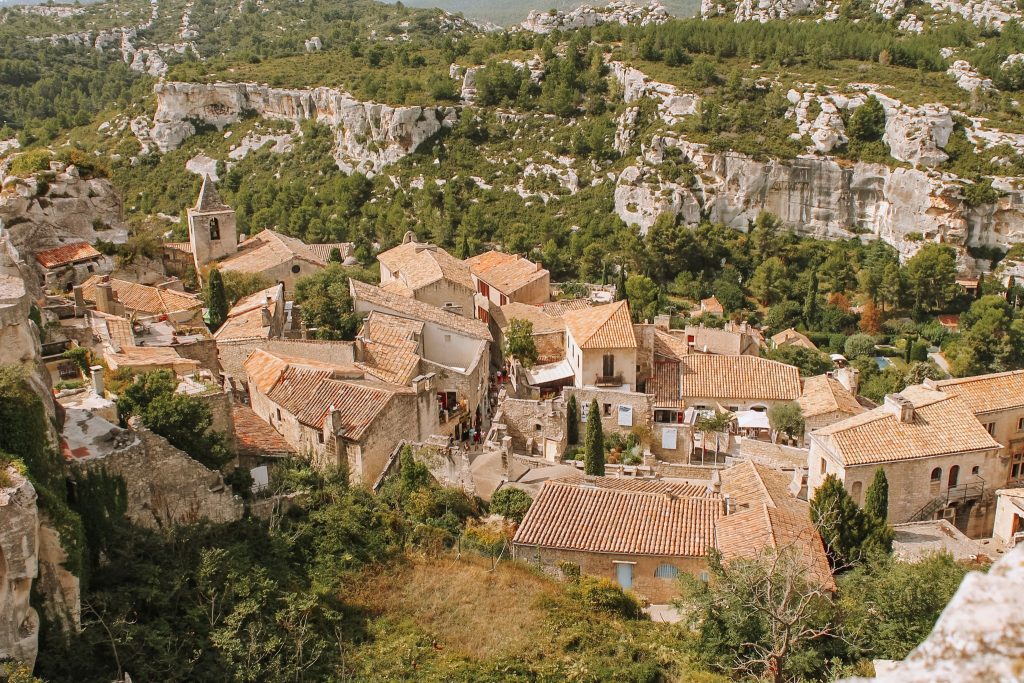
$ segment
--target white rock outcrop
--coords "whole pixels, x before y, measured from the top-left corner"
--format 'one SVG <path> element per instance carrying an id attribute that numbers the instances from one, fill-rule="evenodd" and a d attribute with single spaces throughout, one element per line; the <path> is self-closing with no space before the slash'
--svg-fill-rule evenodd
<path id="1" fill-rule="evenodd" d="M 628 104 L 645 97 L 653 99 L 657 105 L 660 118 L 668 125 L 673 125 L 681 120 L 698 112 L 701 99 L 699 95 L 683 92 L 677 86 L 653 80 L 643 72 L 622 62 L 613 61 L 608 64 L 610 74 L 623 88 L 623 100 Z"/>
<path id="2" fill-rule="evenodd" d="M 1024 583 L 1024 547 L 1017 547 L 999 559 L 987 573 L 973 571 L 966 576 L 955 594 L 943 611 L 930 635 L 902 661 L 876 668 L 876 677 L 872 679 L 847 679 L 846 683 L 988 683 L 1021 681 L 1022 675 L 1021 663 L 1024 659 L 1024 598 L 1020 590 Z"/>
<path id="3" fill-rule="evenodd" d="M 245 114 L 252 113 L 264 118 L 290 121 L 294 123 L 312 119 L 329 126 L 335 131 L 334 156 L 339 168 L 346 172 L 378 173 L 381 169 L 416 151 L 421 144 L 457 121 L 457 110 L 449 107 L 398 107 L 372 102 L 363 102 L 342 91 L 324 87 L 307 90 L 290 90 L 249 83 L 225 83 L 203 84 L 170 82 L 156 84 L 157 108 L 148 137 L 162 153 L 174 149 L 196 132 L 193 122 L 201 122 L 221 129 L 240 120 Z"/>
<path id="4" fill-rule="evenodd" d="M 642 26 L 665 23 L 669 18 L 668 9 L 657 0 L 652 0 L 645 4 L 636 4 L 619 0 L 615 0 L 602 7 L 596 7 L 589 5 L 582 5 L 568 12 L 531 10 L 526 19 L 521 24 L 522 29 L 541 34 L 546 34 L 556 30 L 566 30 L 596 26 L 605 23 L 614 23 L 622 25 L 637 25 Z"/>
<path id="5" fill-rule="evenodd" d="M 822 7 L 817 0 L 740 0 L 734 3 L 730 2 L 720 2 L 716 0 L 702 0 L 700 14 L 703 19 L 725 15 L 732 11 L 735 22 L 756 21 L 762 23 L 817 11 Z"/>
<path id="6" fill-rule="evenodd" d="M 991 80 L 983 77 L 976 71 L 968 61 L 964 60 L 955 60 L 946 72 L 955 79 L 959 87 L 969 92 L 973 92 L 979 89 L 986 91 L 990 91 L 995 88 Z"/>
<path id="7" fill-rule="evenodd" d="M 849 238 L 861 233 L 882 239 L 906 255 L 914 254 L 925 241 L 941 241 L 958 247 L 992 245 L 1006 248 L 1024 238 L 1024 191 L 1011 179 L 999 179 L 994 183 L 1006 194 L 993 204 L 972 207 L 963 202 L 962 183 L 954 176 L 867 163 L 843 165 L 834 160 L 810 157 L 786 161 L 760 161 L 736 152 L 710 152 L 706 146 L 667 138 L 656 139 L 650 147 L 678 147 L 683 161 L 692 165 L 694 180 L 691 188 L 661 179 L 657 171 L 658 151 L 650 151 L 640 163 L 626 168 L 618 177 L 615 190 L 615 211 L 625 222 L 638 225 L 644 233 L 662 213 L 679 214 L 685 223 L 694 224 L 703 217 L 743 231 L 762 209 L 776 215 L 795 231 L 823 238 Z"/>

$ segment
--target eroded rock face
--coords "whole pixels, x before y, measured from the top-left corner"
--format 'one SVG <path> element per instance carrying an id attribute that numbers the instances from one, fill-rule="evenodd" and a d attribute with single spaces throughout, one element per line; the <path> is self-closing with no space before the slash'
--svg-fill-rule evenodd
<path id="1" fill-rule="evenodd" d="M 443 107 L 398 107 L 356 100 L 349 94 L 333 89 L 289 90 L 248 83 L 197 84 L 172 82 L 155 85 L 158 103 L 153 125 L 148 134 L 149 139 L 162 153 L 174 149 L 195 132 L 193 120 L 221 128 L 238 121 L 248 112 L 267 118 L 299 122 L 312 119 L 330 126 L 336 132 L 335 159 L 340 169 L 346 172 L 356 171 L 373 174 L 413 152 L 425 141 L 457 121 L 456 109 Z"/>
<path id="2" fill-rule="evenodd" d="M 845 683 L 876 681 L 880 683 L 986 683 L 1021 681 L 1021 663 L 1024 659 L 1024 598 L 1020 589 L 1024 584 L 1024 547 L 1018 547 L 997 561 L 987 573 L 975 571 L 968 574 L 938 620 L 931 634 L 901 662 L 878 668 L 875 679 L 848 679 Z"/>
<path id="3" fill-rule="evenodd" d="M 883 100 L 883 105 L 886 109 L 886 122 L 883 140 L 889 147 L 891 156 L 898 160 L 907 162 L 917 166 L 935 166 L 948 160 L 948 155 L 942 151 L 952 133 L 954 123 L 949 108 L 940 104 L 927 104 L 915 109 L 904 105 L 894 106 Z"/>
<path id="4" fill-rule="evenodd" d="M 866 163 L 845 166 L 831 159 L 813 158 L 761 161 L 734 152 L 709 152 L 705 146 L 664 137 L 651 144 L 678 147 L 684 160 L 693 165 L 694 182 L 689 188 L 662 179 L 657 171 L 658 156 L 649 152 L 637 165 L 625 168 L 617 180 L 615 194 L 616 212 L 623 220 L 647 230 L 662 213 L 680 214 L 685 223 L 695 224 L 702 216 L 744 231 L 761 210 L 775 214 L 793 230 L 822 238 L 848 238 L 858 234 L 870 234 L 896 247 L 904 257 L 913 254 L 927 241 L 941 241 L 961 248 L 983 244 L 1007 247 L 1024 237 L 1024 193 L 1012 179 L 1000 179 L 998 187 L 1008 193 L 994 204 L 970 207 L 964 202 L 961 185 L 954 176 Z"/>
<path id="5" fill-rule="evenodd" d="M 701 100 L 699 95 L 684 92 L 676 86 L 652 80 L 644 72 L 617 61 L 609 62 L 610 75 L 623 87 L 623 99 L 627 104 L 648 96 L 656 102 L 660 118 L 668 125 L 673 125 L 686 117 L 698 113 Z"/>
<path id="6" fill-rule="evenodd" d="M 39 517 L 36 501 L 36 491 L 30 482 L 12 468 L 6 468 L 6 475 L 11 481 L 9 486 L 0 488 L 0 660 L 12 659 L 24 662 L 29 668 L 33 667 L 38 650 L 39 620 L 37 612 L 30 605 L 31 584 L 38 574 Z"/>
<path id="7" fill-rule="evenodd" d="M 583 5 L 568 12 L 532 10 L 521 24 L 522 29 L 537 33 L 546 34 L 556 30 L 565 30 L 597 26 L 606 23 L 642 26 L 665 23 L 669 18 L 668 10 L 657 0 L 653 0 L 645 5 L 616 0 L 603 7 L 595 7 L 588 5 Z"/>

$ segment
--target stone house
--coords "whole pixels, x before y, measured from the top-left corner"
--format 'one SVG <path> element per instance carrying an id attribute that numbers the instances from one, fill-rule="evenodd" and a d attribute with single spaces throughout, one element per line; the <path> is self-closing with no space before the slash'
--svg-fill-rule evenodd
<path id="1" fill-rule="evenodd" d="M 561 318 L 547 313 L 538 306 L 520 303 L 511 303 L 501 306 L 492 306 L 490 319 L 492 332 L 495 336 L 498 347 L 504 349 L 504 333 L 513 319 L 528 320 L 533 326 L 533 338 L 538 354 L 537 363 L 541 365 L 558 362 L 565 358 L 565 321 Z"/>
<path id="2" fill-rule="evenodd" d="M 434 432 L 437 425 L 437 404 L 432 376 L 418 376 L 406 388 L 367 378 L 365 371 L 355 366 L 338 366 L 305 359 L 276 355 L 256 349 L 243 364 L 249 376 L 249 402 L 254 412 L 278 431 L 295 450 L 319 468 L 347 467 L 351 482 L 370 484 L 381 474 L 393 450 L 402 440 L 421 441 Z"/>
<path id="3" fill-rule="evenodd" d="M 723 328 L 710 327 L 703 325 L 688 325 L 681 329 L 668 329 L 667 321 L 656 320 L 655 325 L 663 332 L 677 338 L 685 344 L 688 352 L 695 353 L 709 353 L 721 355 L 751 355 L 758 356 L 760 352 L 760 340 L 756 331 L 745 322 L 739 323 L 727 322 Z"/>
<path id="4" fill-rule="evenodd" d="M 807 503 L 789 496 L 787 476 L 750 462 L 723 471 L 720 483 L 705 485 L 667 481 L 571 476 L 546 482 L 513 538 L 513 557 L 559 574 L 566 564 L 575 565 L 582 574 L 606 578 L 654 603 L 667 603 L 678 595 L 678 575 L 686 573 L 705 581 L 709 579 L 707 552 L 717 549 L 726 561 L 789 548 L 807 564 L 807 575 L 829 587 L 834 586 L 820 537 L 810 521 Z"/>
<path id="5" fill-rule="evenodd" d="M 816 346 L 807 336 L 791 327 L 776 334 L 770 338 L 770 342 L 773 349 L 788 346 L 796 346 L 808 349 L 814 351 L 818 350 Z"/>
<path id="6" fill-rule="evenodd" d="M 808 456 L 808 495 L 812 496 L 828 475 L 837 475 L 858 505 L 862 505 L 877 468 L 884 469 L 889 485 L 889 522 L 894 524 L 940 518 L 947 519 L 969 536 L 978 537 L 992 533 L 993 493 L 1006 473 L 1005 458 L 1000 457 L 1001 446 L 977 420 L 965 401 L 955 396 L 917 385 L 885 398 L 884 405 L 811 432 Z"/>
<path id="7" fill-rule="evenodd" d="M 622 391 L 633 391 L 637 385 L 637 355 L 638 343 L 627 301 L 623 300 L 615 303 L 566 313 L 563 317 L 566 329 L 565 346 L 565 357 L 573 371 L 576 387 L 616 388 Z"/>
<path id="8" fill-rule="evenodd" d="M 724 307 L 715 296 L 701 300 L 698 307 L 690 311 L 691 316 L 710 315 L 721 317 L 725 315 Z"/>
<path id="9" fill-rule="evenodd" d="M 270 287 L 242 298 L 229 311 L 226 320 L 213 336 L 219 341 L 223 340 L 256 338 L 265 339 L 281 337 L 284 329 L 286 316 L 285 309 L 284 286 L 281 282 Z"/>
<path id="10" fill-rule="evenodd" d="M 925 380 L 925 386 L 958 397 L 967 405 L 984 428 L 1002 447 L 1000 455 L 1006 462 L 1006 476 L 989 482 L 990 486 L 1024 486 L 1024 369 L 965 378 L 942 380 Z"/>
<path id="11" fill-rule="evenodd" d="M 416 300 L 470 318 L 474 317 L 474 283 L 467 265 L 436 245 L 416 242 L 411 233 L 407 233 L 404 243 L 377 255 L 381 273 L 380 286 L 386 291 Z"/>
<path id="12" fill-rule="evenodd" d="M 487 305 L 484 310 L 492 309 L 511 303 L 538 305 L 545 303 L 550 299 L 550 273 L 539 264 L 515 254 L 509 254 L 492 250 L 469 258 L 465 262 L 470 269 L 475 290 Z"/>
<path id="13" fill-rule="evenodd" d="M 43 275 L 43 287 L 51 291 L 60 292 L 70 290 L 72 286 L 79 284 L 95 274 L 108 273 L 114 268 L 110 258 L 106 257 L 85 241 L 77 243 L 68 244 L 37 252 L 34 258 Z"/>
<path id="14" fill-rule="evenodd" d="M 821 428 L 867 411 L 858 401 L 856 395 L 830 373 L 822 375 L 808 378 L 804 380 L 802 393 L 797 402 L 801 409 L 805 422 L 805 433 Z"/>
<path id="15" fill-rule="evenodd" d="M 264 230 L 238 244 L 236 252 L 220 261 L 217 266 L 220 271 L 258 274 L 270 283 L 283 283 L 288 299 L 294 295 L 295 282 L 298 278 L 316 273 L 328 266 L 331 250 L 337 249 L 344 260 L 351 252 L 353 246 L 349 243 L 321 244 L 308 244 L 272 230 Z"/>
<path id="16" fill-rule="evenodd" d="M 99 312 L 117 316 L 166 320 L 176 326 L 205 328 L 202 315 L 203 303 L 199 297 L 179 290 L 180 281 L 173 280 L 158 286 L 150 286 L 109 277 L 96 275 L 89 278 L 79 287 L 75 287 L 76 308 L 81 300 L 83 309 L 86 302 L 92 302 Z"/>
<path id="17" fill-rule="evenodd" d="M 712 410 L 723 409 L 733 413 L 739 413 L 744 411 L 765 412 L 773 405 L 797 400 L 801 395 L 801 386 L 798 368 L 779 362 L 748 355 L 730 356 L 707 354 L 688 354 L 680 358 L 680 398 L 685 401 L 687 406 L 699 410 Z"/>
<path id="18" fill-rule="evenodd" d="M 414 355 L 418 356 L 420 374 L 432 374 L 442 421 L 441 432 L 460 440 L 467 437 L 471 428 L 474 434 L 486 432 L 490 422 L 490 404 L 488 396 L 492 336 L 486 323 L 371 285 L 350 279 L 350 287 L 356 312 L 369 314 L 371 325 L 357 341 L 363 351 L 376 342 L 376 354 L 384 359 L 376 364 L 383 367 L 391 361 L 385 357 L 399 350 L 395 345 L 412 342 Z M 402 340 L 389 337 L 388 328 L 401 331 Z"/>

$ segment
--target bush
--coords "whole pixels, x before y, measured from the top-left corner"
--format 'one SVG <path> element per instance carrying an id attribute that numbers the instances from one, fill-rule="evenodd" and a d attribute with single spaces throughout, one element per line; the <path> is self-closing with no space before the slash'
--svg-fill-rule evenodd
<path id="1" fill-rule="evenodd" d="M 603 612 L 628 619 L 642 619 L 644 615 L 640 602 L 631 594 L 625 592 L 610 579 L 582 576 L 568 586 L 566 591 L 570 598 L 592 611 Z"/>
<path id="2" fill-rule="evenodd" d="M 522 522 L 532 502 L 531 497 L 523 490 L 516 488 L 503 488 L 494 493 L 490 503 L 490 511 L 513 521 L 518 524 Z"/>
<path id="3" fill-rule="evenodd" d="M 875 341 L 873 337 L 867 334 L 856 334 L 846 339 L 844 346 L 844 353 L 849 359 L 865 356 L 865 357 L 875 355 Z"/>

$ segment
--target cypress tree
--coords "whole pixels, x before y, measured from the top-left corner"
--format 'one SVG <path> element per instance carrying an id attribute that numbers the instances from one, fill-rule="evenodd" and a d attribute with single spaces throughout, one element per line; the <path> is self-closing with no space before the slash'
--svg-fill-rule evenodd
<path id="1" fill-rule="evenodd" d="M 591 403 L 589 408 L 584 450 L 585 475 L 605 476 L 605 465 L 603 433 L 599 406 L 595 398 Z"/>
<path id="2" fill-rule="evenodd" d="M 216 330 L 225 322 L 228 312 L 228 305 L 226 293 L 221 275 L 217 269 L 212 269 L 208 278 L 205 294 L 205 299 L 209 312 L 210 326 L 211 330 Z"/>
<path id="3" fill-rule="evenodd" d="M 468 235 L 466 232 L 463 232 L 462 238 L 458 254 L 458 259 L 464 260 L 470 257 L 470 248 L 469 244 Z"/>
<path id="4" fill-rule="evenodd" d="M 578 407 L 575 395 L 570 395 L 566 405 L 567 419 L 567 439 L 569 445 L 577 445 L 579 440 L 579 420 Z"/>
<path id="5" fill-rule="evenodd" d="M 626 298 L 626 273 L 624 265 L 619 266 L 615 297 L 616 301 L 620 301 Z"/>
<path id="6" fill-rule="evenodd" d="M 877 468 L 873 480 L 866 492 L 864 511 L 877 521 L 884 523 L 887 519 L 888 501 L 888 485 L 887 478 L 883 469 Z"/>
<path id="7" fill-rule="evenodd" d="M 803 320 L 808 329 L 813 330 L 817 315 L 818 279 L 816 271 L 812 270 L 810 274 L 808 286 L 803 307 Z"/>

